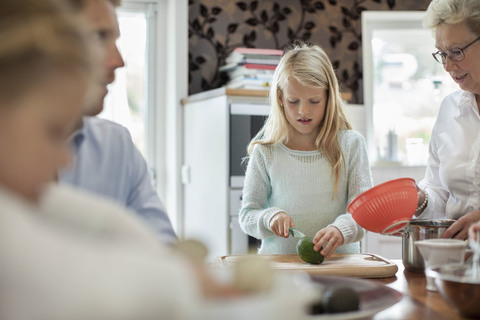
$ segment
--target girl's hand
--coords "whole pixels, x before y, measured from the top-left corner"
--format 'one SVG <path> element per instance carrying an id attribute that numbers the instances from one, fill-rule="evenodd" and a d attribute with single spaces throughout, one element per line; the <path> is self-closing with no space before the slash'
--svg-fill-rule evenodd
<path id="1" fill-rule="evenodd" d="M 314 251 L 319 251 L 324 245 L 324 248 L 319 252 L 326 258 L 330 257 L 334 252 L 338 246 L 342 245 L 344 241 L 343 235 L 341 233 L 336 227 L 332 226 L 327 226 L 329 227 L 324 228 L 317 232 L 313 240 L 314 245 Z"/>
<path id="2" fill-rule="evenodd" d="M 292 227 L 294 228 L 293 220 L 287 213 L 283 212 L 279 212 L 272 217 L 270 221 L 270 230 L 276 235 L 281 237 L 288 238 L 289 236 L 289 228 Z"/>

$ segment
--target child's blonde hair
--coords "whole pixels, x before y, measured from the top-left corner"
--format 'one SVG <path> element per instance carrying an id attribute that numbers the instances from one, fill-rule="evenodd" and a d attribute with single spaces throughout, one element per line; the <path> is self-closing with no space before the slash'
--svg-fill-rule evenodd
<path id="1" fill-rule="evenodd" d="M 33 88 L 53 74 L 62 73 L 72 73 L 86 84 L 90 84 L 94 75 L 95 65 L 95 56 L 86 32 L 77 20 L 73 18 L 73 14 L 69 6 L 59 1 L 53 0 L 0 0 L 0 104 L 8 105 L 7 100 L 19 97 Z"/>
<path id="2" fill-rule="evenodd" d="M 252 140 L 248 147 L 248 151 L 250 155 L 255 144 L 275 144 L 288 142 L 290 126 L 286 118 L 282 103 L 283 90 L 289 78 L 294 78 L 302 85 L 307 87 L 327 89 L 327 103 L 324 118 L 321 123 L 320 131 L 315 141 L 316 148 L 326 155 L 332 167 L 335 180 L 334 196 L 337 192 L 342 166 L 344 161 L 343 154 L 338 141 L 338 131 L 346 129 L 352 129 L 351 125 L 344 112 L 338 82 L 332 64 L 323 49 L 317 45 L 312 45 L 301 42 L 293 44 L 284 54 L 274 73 L 269 96 L 271 107 L 270 114 L 264 126 Z"/>

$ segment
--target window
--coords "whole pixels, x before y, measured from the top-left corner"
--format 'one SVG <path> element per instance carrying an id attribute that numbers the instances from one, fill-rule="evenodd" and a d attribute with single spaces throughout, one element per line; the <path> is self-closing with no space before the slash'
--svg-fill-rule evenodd
<path id="1" fill-rule="evenodd" d="M 156 0 L 145 2 L 137 0 L 122 1 L 122 6 L 116 9 L 120 31 L 120 37 L 117 44 L 125 62 L 125 67 L 117 69 L 115 81 L 109 87 L 109 92 L 105 100 L 104 109 L 99 116 L 116 122 L 126 127 L 132 136 L 134 142 L 147 161 L 152 173 L 153 181 L 157 183 L 157 171 L 164 164 L 155 157 L 162 145 L 154 141 L 161 141 L 163 133 L 156 129 L 158 122 L 156 116 L 160 112 L 157 107 L 158 103 L 156 97 L 157 87 L 164 84 L 163 79 L 155 71 L 156 66 L 161 64 L 163 56 L 156 55 L 157 43 L 164 41 L 163 34 L 158 32 L 157 19 L 158 9 L 162 4 Z"/>
<path id="2" fill-rule="evenodd" d="M 117 72 L 116 80 L 109 88 L 110 94 L 106 97 L 105 111 L 99 116 L 121 123 L 129 129 L 136 144 L 143 154 L 152 171 L 157 190 L 170 216 L 173 225 L 180 237 L 183 231 L 182 185 L 179 177 L 182 155 L 182 117 L 180 99 L 187 97 L 188 90 L 188 2 L 173 0 L 123 0 L 121 7 L 117 9 L 121 34 L 118 44 L 127 66 Z"/>
<path id="3" fill-rule="evenodd" d="M 146 73 L 148 69 L 149 62 L 147 59 L 147 12 L 142 8 L 138 8 L 121 7 L 117 11 L 121 36 L 117 44 L 122 55 L 125 61 L 125 67 L 116 70 L 116 81 L 109 88 L 109 93 L 106 98 L 104 109 L 99 116 L 121 124 L 129 130 L 138 149 L 145 155 L 147 151 L 145 142 L 147 133 L 146 126 L 146 116 L 148 107 L 147 102 L 147 92 Z"/>
<path id="4" fill-rule="evenodd" d="M 371 12 L 364 12 L 362 18 L 364 81 L 364 93 L 367 116 L 367 141 L 370 159 L 374 162 L 391 162 L 406 165 L 425 165 L 428 157 L 428 145 L 441 100 L 448 94 L 458 88 L 443 67 L 434 60 L 431 54 L 436 50 L 434 37 L 431 31 L 422 27 L 423 12 Z"/>

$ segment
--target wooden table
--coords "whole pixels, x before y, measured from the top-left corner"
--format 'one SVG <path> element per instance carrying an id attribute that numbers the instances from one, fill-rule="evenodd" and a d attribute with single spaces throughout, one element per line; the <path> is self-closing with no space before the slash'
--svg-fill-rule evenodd
<path id="1" fill-rule="evenodd" d="M 391 260 L 398 265 L 399 269 L 394 277 L 379 279 L 373 279 L 369 280 L 380 282 L 402 293 L 404 296 L 401 301 L 391 307 L 376 314 L 372 319 L 377 320 L 392 320 L 396 319 L 403 320 L 424 320 L 463 319 L 442 297 L 439 293 L 426 290 L 426 279 L 423 273 L 418 273 L 405 271 L 401 260 Z"/>
<path id="2" fill-rule="evenodd" d="M 383 284 L 402 293 L 403 297 L 399 302 L 367 319 L 381 320 L 451 320 L 464 319 L 455 310 L 452 306 L 448 305 L 439 293 L 426 290 L 426 279 L 424 273 L 410 272 L 404 270 L 402 260 L 389 260 L 389 262 L 398 265 L 398 270 L 393 277 L 381 278 L 366 278 L 365 281 L 372 281 Z M 224 266 L 222 259 L 216 259 L 216 265 Z"/>

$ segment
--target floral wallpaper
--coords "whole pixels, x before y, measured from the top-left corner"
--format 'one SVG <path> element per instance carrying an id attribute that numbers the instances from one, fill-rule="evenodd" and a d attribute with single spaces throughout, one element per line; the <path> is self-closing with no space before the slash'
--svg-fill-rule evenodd
<path id="1" fill-rule="evenodd" d="M 305 40 L 321 45 L 329 56 L 336 70 L 343 91 L 352 93 L 351 103 L 363 103 L 361 41 L 361 12 L 367 10 L 425 10 L 431 0 L 263 0 L 259 1 L 211 0 L 189 0 L 189 94 L 196 93 L 216 88 L 225 84 L 227 80 L 217 69 L 225 63 L 228 55 L 237 47 L 246 47 L 276 49 L 282 49 L 288 43 L 296 39 Z"/>

